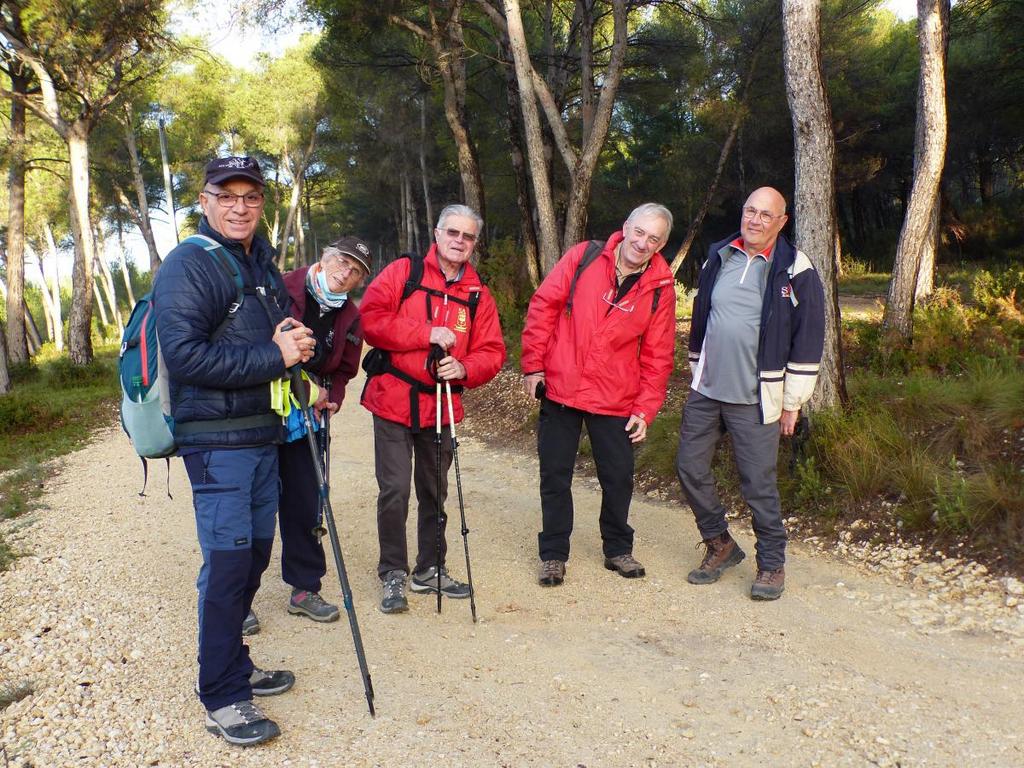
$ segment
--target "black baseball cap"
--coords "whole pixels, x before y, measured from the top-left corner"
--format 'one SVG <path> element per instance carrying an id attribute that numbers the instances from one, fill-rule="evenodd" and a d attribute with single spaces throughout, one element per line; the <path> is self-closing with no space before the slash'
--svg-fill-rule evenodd
<path id="1" fill-rule="evenodd" d="M 346 236 L 330 244 L 329 246 L 354 259 L 361 264 L 368 275 L 371 271 L 370 263 L 371 255 L 369 246 L 362 240 L 353 236 Z"/>
<path id="2" fill-rule="evenodd" d="M 219 185 L 233 178 L 245 179 L 261 186 L 265 186 L 265 182 L 259 165 L 255 158 L 248 156 L 231 156 L 222 158 L 215 158 L 206 165 L 204 184 L 212 184 Z"/>

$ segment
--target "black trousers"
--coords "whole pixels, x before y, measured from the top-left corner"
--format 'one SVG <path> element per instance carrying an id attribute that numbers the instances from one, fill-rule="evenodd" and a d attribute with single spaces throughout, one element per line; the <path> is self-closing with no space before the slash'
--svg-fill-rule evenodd
<path id="1" fill-rule="evenodd" d="M 540 559 L 568 561 L 574 512 L 571 486 L 583 423 L 587 426 L 602 493 L 599 523 L 605 557 L 613 557 L 632 552 L 634 531 L 626 522 L 633 492 L 634 470 L 634 449 L 625 428 L 628 418 L 598 415 L 570 408 L 544 398 L 541 403 L 538 431 L 538 452 L 540 464 L 540 488 L 543 528 L 538 537 Z"/>
<path id="2" fill-rule="evenodd" d="M 417 517 L 417 553 L 414 572 L 420 572 L 438 563 L 438 543 L 440 548 L 439 565 L 444 566 L 447 548 L 444 532 L 446 525 L 442 522 L 440 542 L 438 542 L 438 504 L 442 509 L 447 496 L 448 485 L 447 474 L 452 461 L 450 430 L 446 425 L 442 431 L 440 483 L 438 477 L 436 433 L 435 429 L 424 429 L 416 434 L 408 427 L 374 415 L 374 432 L 375 469 L 379 490 L 377 509 L 377 519 L 380 550 L 378 573 L 382 578 L 390 570 L 410 572 L 406 528 L 411 490 L 411 477 L 415 482 L 418 512 Z"/>
<path id="3" fill-rule="evenodd" d="M 283 580 L 294 588 L 314 592 L 320 592 L 326 569 L 326 560 L 322 544 L 312 532 L 317 522 L 320 503 L 318 481 L 307 439 L 304 435 L 301 439 L 278 446 L 280 479 L 279 522 L 282 543 L 281 562 Z"/>

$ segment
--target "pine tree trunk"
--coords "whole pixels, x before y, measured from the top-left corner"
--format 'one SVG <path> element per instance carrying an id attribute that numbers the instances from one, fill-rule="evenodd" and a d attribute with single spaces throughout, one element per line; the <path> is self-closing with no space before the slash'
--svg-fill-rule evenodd
<path id="1" fill-rule="evenodd" d="M 520 110 L 520 94 L 514 66 L 504 66 L 506 77 L 507 117 L 508 122 L 510 151 L 516 189 L 516 199 L 520 222 L 520 232 L 522 241 L 523 263 L 526 281 L 531 293 L 539 286 L 541 278 L 536 228 L 530 198 L 526 159 L 527 153 L 524 144 L 523 128 Z M 502 41 L 502 57 L 504 62 L 514 63 L 506 34 Z"/>
<path id="2" fill-rule="evenodd" d="M 613 106 L 624 66 L 627 43 L 627 0 L 611 0 L 614 21 L 613 42 L 608 65 L 604 73 L 600 95 L 591 129 L 582 145 L 572 177 L 572 183 L 566 211 L 565 225 L 562 242 L 565 248 L 584 239 L 591 187 L 598 160 L 609 130 Z"/>
<path id="3" fill-rule="evenodd" d="M 429 241 L 435 225 L 434 213 L 430 194 L 426 158 L 426 95 L 423 95 L 420 100 L 421 121 L 420 126 L 419 160 L 421 177 L 421 181 L 425 207 L 427 240 Z"/>
<path id="4" fill-rule="evenodd" d="M 525 128 L 530 174 L 538 215 L 541 267 L 545 275 L 554 267 L 561 255 L 550 182 L 544 151 L 544 147 L 536 98 L 531 73 L 531 66 L 518 0 L 504 0 L 505 15 L 507 22 L 509 41 L 519 88 L 520 102 Z"/>
<path id="5" fill-rule="evenodd" d="M 42 302 L 45 322 L 48 339 L 56 341 L 56 331 L 54 325 L 54 315 L 52 303 L 52 298 L 47 282 L 43 255 L 35 253 L 42 284 L 40 292 Z"/>
<path id="6" fill-rule="evenodd" d="M 119 227 L 118 230 L 118 256 L 123 280 L 130 308 L 134 308 L 136 301 L 131 281 L 131 276 L 129 271 L 124 240 L 123 230 Z M 154 267 L 151 261 L 151 269 Z"/>
<path id="7" fill-rule="evenodd" d="M 475 147 L 472 141 L 465 105 L 467 88 L 463 53 L 465 49 L 462 33 L 461 9 L 463 4 L 462 0 L 455 0 L 449 4 L 448 20 L 444 35 L 451 43 L 444 47 L 441 42 L 441 35 L 435 30 L 435 48 L 444 90 L 445 115 L 457 149 L 457 156 L 466 203 L 486 221 L 484 186 Z M 478 245 L 478 255 L 482 256 L 487 247 L 482 231 Z"/>
<path id="8" fill-rule="evenodd" d="M 8 394 L 11 390 L 11 383 L 9 371 L 9 361 L 6 342 L 6 334 L 0 332 L 0 395 Z"/>
<path id="9" fill-rule="evenodd" d="M 919 271 L 924 250 L 934 237 L 933 222 L 944 164 L 947 134 L 944 54 L 948 32 L 949 0 L 918 0 L 918 28 L 921 63 L 920 73 L 915 156 L 916 160 L 913 185 L 897 247 L 893 273 L 883 317 L 883 325 L 894 330 L 906 341 L 911 341 L 913 333 L 913 311 Z"/>
<path id="10" fill-rule="evenodd" d="M 62 352 L 64 348 L 63 323 L 59 279 L 58 253 L 51 227 L 48 222 L 43 225 L 47 243 L 47 250 L 53 264 L 52 281 L 48 283 L 44 280 L 44 291 L 48 286 L 51 293 L 51 305 L 53 312 L 53 321 L 55 328 L 54 342 L 57 351 Z"/>
<path id="11" fill-rule="evenodd" d="M 90 220 L 89 203 L 88 130 L 81 120 L 68 126 L 66 139 L 69 151 L 70 171 L 69 197 L 71 226 L 75 244 L 74 266 L 72 276 L 72 298 L 69 321 L 69 355 L 74 364 L 87 366 L 93 359 L 91 327 L 93 292 L 94 286 L 92 268 L 95 257 Z"/>
<path id="12" fill-rule="evenodd" d="M 128 151 L 138 205 L 138 213 L 137 222 L 141 233 L 146 243 L 150 261 L 150 273 L 154 277 L 160 265 L 160 257 L 157 249 L 149 215 L 149 205 L 144 180 L 141 169 L 134 130 L 132 111 L 130 105 L 126 104 L 125 143 Z"/>
<path id="13" fill-rule="evenodd" d="M 9 358 L 12 363 L 26 362 L 29 356 L 25 332 L 25 320 L 22 310 L 24 297 L 25 207 L 25 148 L 26 114 L 24 105 L 17 100 L 11 100 L 8 212 L 7 251 L 7 346 Z M 20 67 L 9 63 L 8 68 L 12 93 L 25 94 L 28 88 L 28 78 L 20 74 Z"/>
<path id="14" fill-rule="evenodd" d="M 842 363 L 841 330 L 836 277 L 834 232 L 836 228 L 835 189 L 835 143 L 830 109 L 821 66 L 820 29 L 820 0 L 783 0 L 784 65 L 787 96 L 793 124 L 795 151 L 795 193 L 796 245 L 811 259 L 823 284 L 825 299 L 825 344 L 817 388 L 811 402 L 812 409 L 831 407 L 846 401 L 845 380 Z"/>

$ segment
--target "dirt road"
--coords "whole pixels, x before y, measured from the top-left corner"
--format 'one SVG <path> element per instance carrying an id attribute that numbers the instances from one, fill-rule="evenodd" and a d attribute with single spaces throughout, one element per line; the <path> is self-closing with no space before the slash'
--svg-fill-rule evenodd
<path id="1" fill-rule="evenodd" d="M 971 619 L 971 609 L 794 545 L 787 567 L 787 593 L 775 604 L 748 600 L 752 557 L 713 586 L 694 588 L 684 578 L 698 558 L 692 515 L 675 504 L 635 500 L 636 555 L 647 566 L 648 578 L 629 582 L 603 569 L 596 520 L 599 499 L 593 480 L 577 478 L 577 527 L 565 587 L 547 590 L 536 585 L 537 473 L 534 457 L 496 451 L 466 438 L 461 451 L 480 622 L 473 626 L 466 602 L 447 601 L 439 617 L 430 598 L 412 595 L 409 614 L 388 617 L 377 611 L 375 505 L 370 418 L 357 404 L 358 381 L 333 429 L 332 492 L 377 697 L 378 718 L 367 714 L 346 621 L 324 627 L 284 613 L 288 593 L 275 558 L 256 601 L 264 630 L 250 642 L 260 666 L 293 668 L 299 680 L 292 692 L 263 702 L 284 731 L 276 742 L 249 750 L 233 749 L 203 730 L 201 708 L 191 690 L 195 675 L 194 581 L 199 561 L 186 476 L 179 461 L 171 464 L 172 501 L 162 495 L 163 467 L 155 468 L 148 498 L 138 499 L 139 466 L 121 433 L 112 428 L 67 461 L 47 485 L 44 506 L 15 536 L 27 556 L 0 578 L 0 682 L 30 681 L 36 692 L 0 712 L 0 743 L 11 766 L 608 766 L 1024 766 L 1021 682 L 1024 677 L 1024 611 L 1006 606 L 995 630 Z M 460 542 L 450 532 L 452 571 L 464 576 Z M 332 568 L 324 596 L 339 596 Z M 752 555 L 748 524 L 738 537 Z"/>

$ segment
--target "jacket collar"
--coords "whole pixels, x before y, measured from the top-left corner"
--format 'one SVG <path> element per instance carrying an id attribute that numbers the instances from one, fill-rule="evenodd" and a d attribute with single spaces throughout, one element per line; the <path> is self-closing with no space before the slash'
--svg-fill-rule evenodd
<path id="1" fill-rule="evenodd" d="M 654 254 L 645 267 L 637 283 L 638 288 L 642 292 L 674 282 L 672 274 L 664 257 L 660 251 Z M 601 256 L 607 260 L 607 268 L 610 274 L 614 276 L 616 257 L 616 250 L 624 238 L 622 231 L 618 230 L 608 237 Z"/>
<path id="2" fill-rule="evenodd" d="M 468 261 L 462 265 L 456 278 L 450 282 L 441 269 L 437 252 L 437 243 L 431 245 L 424 259 L 425 270 L 435 271 L 448 288 L 455 285 L 465 285 L 471 287 L 478 287 L 481 282 L 477 273 L 470 262 Z"/>

